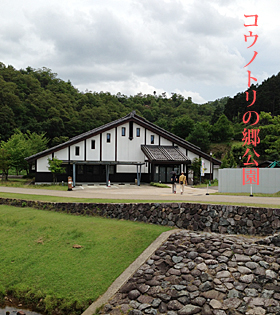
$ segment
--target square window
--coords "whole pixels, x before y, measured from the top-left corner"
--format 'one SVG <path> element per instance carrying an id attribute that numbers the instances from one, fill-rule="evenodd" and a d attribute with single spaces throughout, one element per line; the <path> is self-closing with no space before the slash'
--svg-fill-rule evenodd
<path id="1" fill-rule="evenodd" d="M 75 155 L 78 156 L 79 156 L 80 151 L 80 147 L 78 146 L 76 146 L 75 149 Z"/>
<path id="2" fill-rule="evenodd" d="M 91 149 L 95 149 L 95 140 L 92 140 L 91 143 Z"/>
<path id="3" fill-rule="evenodd" d="M 126 132 L 126 128 L 124 127 L 122 127 L 122 136 L 125 136 Z"/>
<path id="4" fill-rule="evenodd" d="M 111 135 L 110 133 L 107 133 L 107 143 L 110 143 Z"/>
<path id="5" fill-rule="evenodd" d="M 140 128 L 136 128 L 136 136 L 139 137 L 140 137 Z"/>
<path id="6" fill-rule="evenodd" d="M 154 135 L 151 135 L 151 144 L 154 144 Z"/>

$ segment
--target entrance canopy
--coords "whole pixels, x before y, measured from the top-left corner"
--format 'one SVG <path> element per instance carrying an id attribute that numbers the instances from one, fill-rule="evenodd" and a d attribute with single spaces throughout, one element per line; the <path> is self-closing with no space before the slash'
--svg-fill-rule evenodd
<path id="1" fill-rule="evenodd" d="M 161 163 L 168 164 L 190 164 L 191 160 L 182 152 L 180 150 L 177 146 L 165 146 L 145 145 L 141 145 L 141 149 L 147 158 L 150 163 L 154 163 L 161 164 Z"/>

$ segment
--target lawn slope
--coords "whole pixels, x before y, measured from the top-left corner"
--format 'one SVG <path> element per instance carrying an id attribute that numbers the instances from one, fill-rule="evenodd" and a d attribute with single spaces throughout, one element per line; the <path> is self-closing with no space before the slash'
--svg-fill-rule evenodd
<path id="1" fill-rule="evenodd" d="M 140 254 L 157 236 L 170 228 L 135 222 L 107 219 L 96 217 L 85 217 L 42 211 L 30 208 L 19 208 L 0 205 L 0 296 L 10 293 L 20 298 L 24 298 L 25 303 L 36 305 L 40 310 L 55 315 L 54 309 L 58 309 L 60 314 L 79 314 L 92 302 L 105 292 L 109 286 Z M 73 245 L 81 245 L 81 248 L 73 248 Z"/>

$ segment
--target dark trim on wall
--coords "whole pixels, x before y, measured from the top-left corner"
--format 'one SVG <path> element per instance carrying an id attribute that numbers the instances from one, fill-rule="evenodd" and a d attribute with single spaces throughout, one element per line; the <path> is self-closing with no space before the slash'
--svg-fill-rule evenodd
<path id="1" fill-rule="evenodd" d="M 161 142 L 160 144 L 161 140 L 161 136 L 159 136 L 159 145 L 161 145 Z"/>
<path id="2" fill-rule="evenodd" d="M 84 143 L 84 161 L 88 160 L 86 158 L 86 148 L 87 150 L 86 141 L 87 141 L 85 138 Z"/>
<path id="3" fill-rule="evenodd" d="M 100 161 L 102 161 L 102 133 L 100 133 Z"/>
<path id="4" fill-rule="evenodd" d="M 133 138 L 133 121 L 129 121 L 129 140 L 132 140 Z"/>
<path id="5" fill-rule="evenodd" d="M 145 144 L 146 146 L 146 141 L 147 133 L 146 135 L 147 129 L 145 127 Z"/>
<path id="6" fill-rule="evenodd" d="M 117 161 L 117 126 L 115 129 L 115 161 Z"/>
<path id="7" fill-rule="evenodd" d="M 52 152 L 52 160 L 54 157 L 54 152 Z"/>

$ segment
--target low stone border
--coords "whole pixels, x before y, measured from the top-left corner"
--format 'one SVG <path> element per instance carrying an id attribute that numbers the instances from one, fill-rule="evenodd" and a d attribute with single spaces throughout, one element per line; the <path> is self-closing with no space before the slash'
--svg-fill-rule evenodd
<path id="1" fill-rule="evenodd" d="M 71 203 L 55 203 L 49 202 L 33 201 L 5 198 L 0 198 L 0 204 L 3 204 L 22 207 L 26 206 L 44 210 L 56 211 L 78 215 L 89 215 L 94 216 L 96 215 L 104 217 L 137 221 L 161 225 L 166 225 L 191 230 L 198 230 L 208 232 L 235 234 L 260 235 L 272 235 L 280 231 L 280 209 L 249 207 L 242 206 L 183 203 L 133 203 L 127 204 L 121 203 L 117 204 Z"/>

